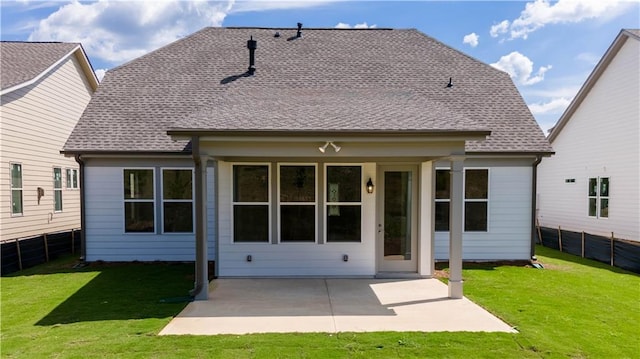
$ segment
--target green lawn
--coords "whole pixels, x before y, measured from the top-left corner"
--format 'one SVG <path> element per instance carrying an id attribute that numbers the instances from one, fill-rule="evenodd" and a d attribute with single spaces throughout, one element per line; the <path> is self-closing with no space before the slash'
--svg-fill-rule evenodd
<path id="1" fill-rule="evenodd" d="M 68 258 L 1 278 L 1 358 L 84 358 L 88 357 L 165 358 L 338 358 L 343 357 L 368 358 L 409 357 L 465 358 L 638 358 L 640 351 L 640 276 L 538 246 L 538 258 L 546 266 L 544 270 L 523 267 L 476 265 L 464 269 L 465 295 L 517 328 L 520 334 L 492 333 L 404 333 L 278 334 L 235 336 L 184 336 L 160 337 L 156 335 L 187 303 L 172 300 L 182 296 L 193 286 L 192 266 L 156 264 L 94 265 L 78 270 L 72 268 L 75 259 Z"/>

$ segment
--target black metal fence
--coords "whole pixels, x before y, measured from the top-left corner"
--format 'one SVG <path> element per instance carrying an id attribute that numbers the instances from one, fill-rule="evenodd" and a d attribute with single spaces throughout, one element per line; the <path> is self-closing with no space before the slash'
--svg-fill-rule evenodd
<path id="1" fill-rule="evenodd" d="M 595 260 L 637 273 L 640 273 L 640 243 L 615 238 L 613 234 L 609 237 L 599 236 L 583 232 L 577 232 L 569 231 L 558 228 L 538 227 L 538 242 L 544 246 L 582 257 Z"/>
<path id="2" fill-rule="evenodd" d="M 40 236 L 7 241 L 0 243 L 1 263 L 1 275 L 5 275 L 40 264 L 45 263 L 66 254 L 80 253 L 81 239 L 81 230 L 76 229 L 66 232 L 60 232 L 44 234 Z"/>

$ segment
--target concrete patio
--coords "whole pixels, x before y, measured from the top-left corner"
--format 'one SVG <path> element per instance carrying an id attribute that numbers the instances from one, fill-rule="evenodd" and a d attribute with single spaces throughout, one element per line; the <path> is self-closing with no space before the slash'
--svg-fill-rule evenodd
<path id="1" fill-rule="evenodd" d="M 300 332 L 328 332 L 417 331 L 427 332 L 444 331 L 469 331 L 516 332 L 513 328 L 466 298 L 458 299 L 449 299 L 446 285 L 435 279 L 218 279 L 211 282 L 209 300 L 192 302 L 161 331 L 159 335 L 179 335 L 186 334 L 201 335 Z"/>

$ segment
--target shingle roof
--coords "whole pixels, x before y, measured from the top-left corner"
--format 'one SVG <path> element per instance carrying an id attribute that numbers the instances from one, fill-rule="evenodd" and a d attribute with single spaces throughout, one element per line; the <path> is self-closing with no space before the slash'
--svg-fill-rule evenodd
<path id="1" fill-rule="evenodd" d="M 295 38 L 296 29 L 232 28 L 207 28 L 108 72 L 65 146 L 67 152 L 119 151 L 166 152 L 188 150 L 188 142 L 171 140 L 167 133 L 169 129 L 233 130 L 362 131 L 462 131 L 489 130 L 493 132 L 486 141 L 468 142 L 467 150 L 471 152 L 550 152 L 551 148 L 508 75 L 457 51 L 415 30 L 376 29 L 372 30 L 303 29 L 303 38 Z M 251 35 L 257 42 L 255 76 L 245 76 L 250 57 L 246 44 Z M 451 76 L 454 87 L 446 86 Z"/>
<path id="2" fill-rule="evenodd" d="M 80 45 L 76 43 L 42 42 L 16 42 L 2 41 L 0 44 L 0 80 L 2 90 L 15 86 L 28 81 L 32 80 L 73 50 Z"/>

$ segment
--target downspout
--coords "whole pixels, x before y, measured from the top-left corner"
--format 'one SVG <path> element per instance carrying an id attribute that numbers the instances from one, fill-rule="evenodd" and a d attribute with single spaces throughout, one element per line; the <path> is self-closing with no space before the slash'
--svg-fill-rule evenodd
<path id="1" fill-rule="evenodd" d="M 86 237 L 85 233 L 86 229 L 85 222 L 86 224 L 85 217 L 85 164 L 80 154 L 75 154 L 75 161 L 79 164 L 80 198 L 80 222 L 81 230 L 80 237 L 81 247 L 81 251 L 80 261 L 83 262 L 86 260 Z"/>
<path id="2" fill-rule="evenodd" d="M 536 226 L 536 219 L 537 215 L 536 211 L 537 207 L 537 167 L 540 163 L 542 159 L 542 155 L 537 155 L 535 160 L 532 166 L 532 198 L 531 202 L 532 206 L 531 219 L 531 238 L 530 255 L 530 259 L 535 260 L 535 255 L 536 233 L 537 233 Z"/>

